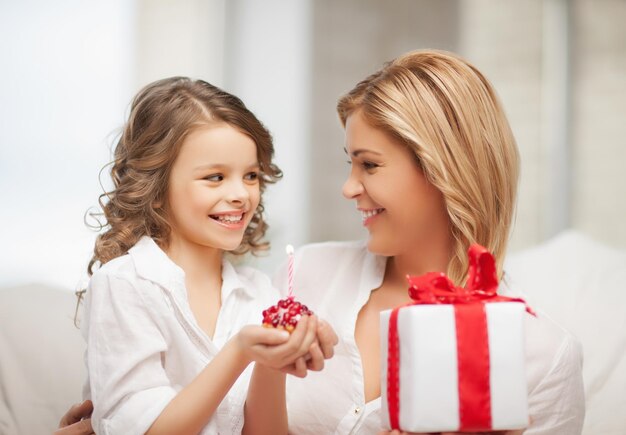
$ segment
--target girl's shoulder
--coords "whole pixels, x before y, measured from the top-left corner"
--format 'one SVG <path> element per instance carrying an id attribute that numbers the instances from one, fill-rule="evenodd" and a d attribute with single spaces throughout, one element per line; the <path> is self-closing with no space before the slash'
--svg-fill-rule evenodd
<path id="1" fill-rule="evenodd" d="M 126 280 L 136 276 L 136 272 L 134 264 L 130 255 L 129 254 L 125 254 L 115 258 L 100 266 L 93 274 L 90 279 L 90 284 L 98 283 L 109 280 L 112 278 L 116 278 Z"/>

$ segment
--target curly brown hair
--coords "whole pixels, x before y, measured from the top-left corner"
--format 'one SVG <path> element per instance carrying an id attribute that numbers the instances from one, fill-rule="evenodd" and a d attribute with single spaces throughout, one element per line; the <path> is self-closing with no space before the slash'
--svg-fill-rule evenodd
<path id="1" fill-rule="evenodd" d="M 152 238 L 161 246 L 167 246 L 171 230 L 165 206 L 170 172 L 182 144 L 189 133 L 200 127 L 219 122 L 224 122 L 248 136 L 255 142 L 260 169 L 259 183 L 261 196 L 267 184 L 277 182 L 282 176 L 282 172 L 272 161 L 274 150 L 271 134 L 239 98 L 201 80 L 194 80 L 184 77 L 173 77 L 154 82 L 146 86 L 135 97 L 131 106 L 130 114 L 115 148 L 110 174 L 113 182 L 113 189 L 100 195 L 99 202 L 105 222 L 100 222 L 94 227 L 99 231 L 107 229 L 96 238 L 93 256 L 88 265 L 88 274 L 92 275 L 94 266 L 103 264 L 126 253 L 144 235 Z M 269 247 L 269 242 L 262 240 L 268 227 L 263 217 L 264 206 L 262 199 L 244 235 L 242 242 L 232 254 L 243 254 L 250 251 L 254 254 Z"/>

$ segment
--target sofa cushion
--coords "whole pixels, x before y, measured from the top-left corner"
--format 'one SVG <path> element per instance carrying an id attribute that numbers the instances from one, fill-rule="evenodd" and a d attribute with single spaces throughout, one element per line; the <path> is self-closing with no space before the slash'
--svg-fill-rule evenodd
<path id="1" fill-rule="evenodd" d="M 73 403 L 80 401 L 82 385 L 85 378 L 85 370 L 83 362 L 84 342 L 73 321 L 76 298 L 72 292 L 40 285 L 28 285 L 0 290 L 0 434 L 49 434 L 56 428 L 61 417 Z"/>
<path id="2" fill-rule="evenodd" d="M 583 372 L 586 398 L 586 416 L 583 434 L 626 435 L 626 419 L 623 414 L 626 407 L 626 298 L 626 251 L 609 247 L 578 232 L 568 231 L 539 246 L 510 255 L 505 265 L 505 278 L 514 291 L 525 295 L 530 305 L 543 311 L 575 335 L 583 344 L 584 360 Z"/>

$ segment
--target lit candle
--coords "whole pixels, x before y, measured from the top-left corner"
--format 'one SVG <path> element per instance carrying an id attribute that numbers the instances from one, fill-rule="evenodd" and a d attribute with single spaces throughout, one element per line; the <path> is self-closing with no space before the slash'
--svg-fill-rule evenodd
<path id="1" fill-rule="evenodd" d="M 294 269 L 294 249 L 292 245 L 286 245 L 286 252 L 288 256 L 288 297 L 293 299 L 293 291 Z"/>

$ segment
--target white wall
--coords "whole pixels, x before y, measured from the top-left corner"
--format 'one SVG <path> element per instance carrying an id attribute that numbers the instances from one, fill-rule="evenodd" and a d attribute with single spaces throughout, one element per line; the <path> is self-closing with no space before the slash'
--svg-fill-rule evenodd
<path id="1" fill-rule="evenodd" d="M 273 134 L 276 154 L 276 164 L 284 171 L 284 177 L 278 184 L 270 186 L 265 196 L 266 216 L 270 226 L 268 234 L 273 246 L 268 256 L 251 262 L 269 273 L 286 258 L 284 248 L 287 243 L 297 247 L 308 240 L 309 200 L 308 187 L 310 132 L 310 93 L 312 77 L 310 73 L 311 51 L 311 7 L 310 0 L 268 0 L 261 2 L 254 0 L 229 0 L 226 7 L 225 88 L 241 98 Z"/>
<path id="2" fill-rule="evenodd" d="M 24 282 L 44 282 L 74 289 L 88 262 L 95 237 L 83 224 L 83 215 L 89 207 L 96 204 L 97 196 L 101 191 L 97 176 L 99 169 L 110 159 L 107 144 L 111 142 L 110 134 L 120 125 L 131 94 L 134 49 L 133 40 L 134 2 L 119 0 L 103 2 L 26 0 L 0 3 L 0 123 L 0 287 Z"/>

